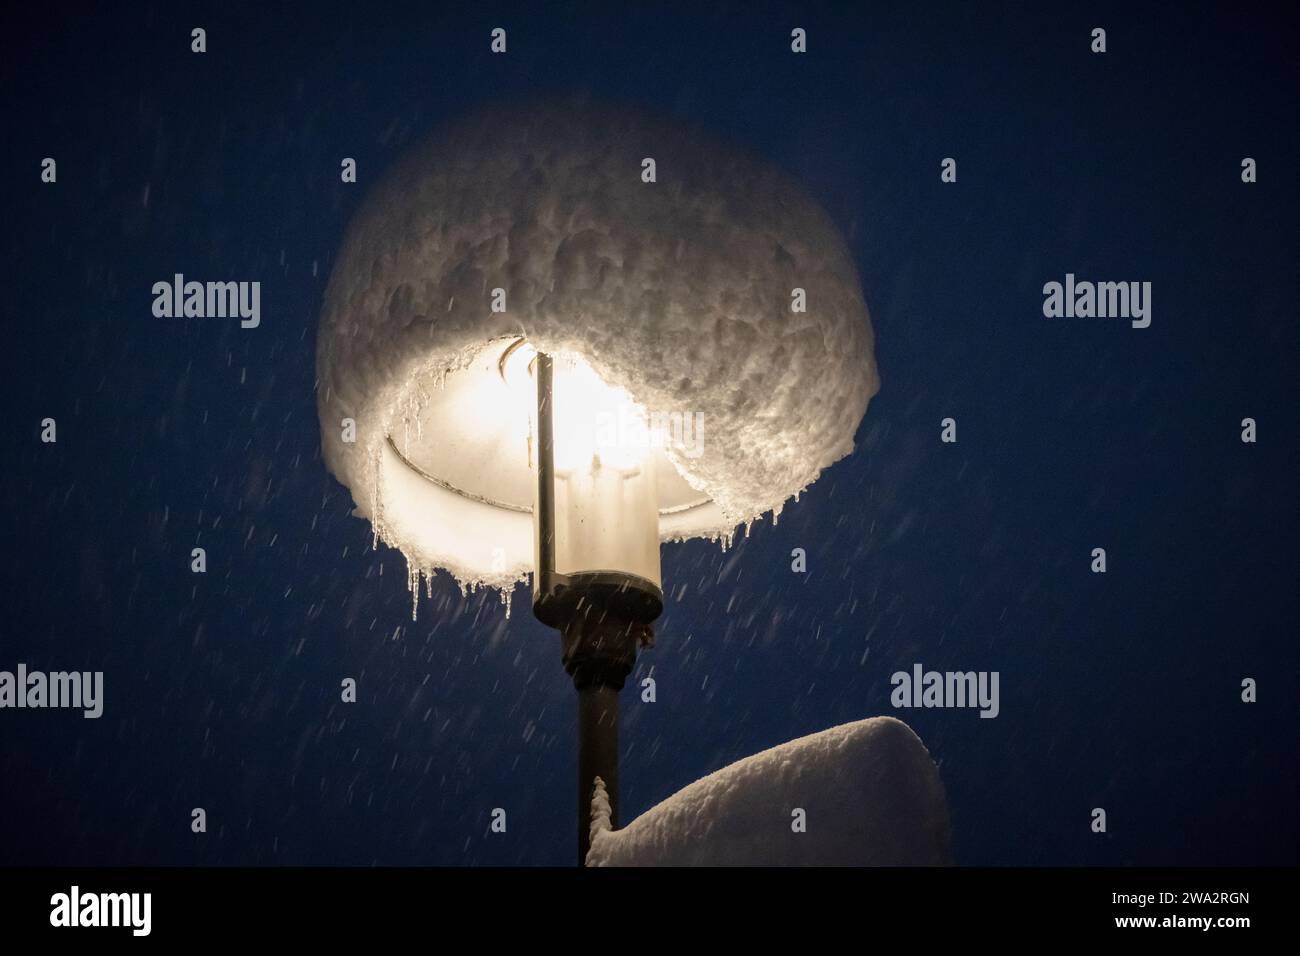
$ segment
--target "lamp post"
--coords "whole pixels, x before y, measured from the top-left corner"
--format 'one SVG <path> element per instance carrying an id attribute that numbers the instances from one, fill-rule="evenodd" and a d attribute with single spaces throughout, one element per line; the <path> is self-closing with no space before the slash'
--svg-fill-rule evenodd
<path id="1" fill-rule="evenodd" d="M 464 588 L 498 588 L 508 611 L 515 584 L 531 579 L 533 615 L 560 633 L 561 657 L 578 695 L 580 860 L 586 853 L 594 778 L 602 778 L 618 823 L 618 695 L 664 606 L 659 545 L 693 538 L 729 542 L 738 527 L 779 510 L 852 449 L 854 433 L 877 386 L 871 326 L 851 256 L 833 220 L 784 173 L 695 129 L 665 118 L 578 98 L 490 107 L 438 131 L 396 163 L 356 212 L 330 276 L 317 343 L 317 388 L 323 457 L 381 541 L 405 556 L 414 615 L 435 573 L 447 572 Z M 695 423 L 693 441 L 677 444 L 657 440 L 647 408 Z M 645 157 L 658 155 L 659 180 L 642 179 Z"/>
<path id="2" fill-rule="evenodd" d="M 581 368 L 562 369 L 558 386 L 553 357 L 541 353 L 534 359 L 536 387 L 536 493 L 534 515 L 536 554 L 532 611 L 539 620 L 561 632 L 563 663 L 578 693 L 578 860 L 581 865 L 589 849 L 591 798 L 596 778 L 604 780 L 611 809 L 611 825 L 618 827 L 618 696 L 640 648 L 653 645 L 653 623 L 664 607 L 659 574 L 659 542 L 654 475 L 644 452 L 611 462 L 611 452 L 625 451 L 595 441 L 581 442 L 575 432 L 589 428 L 594 440 L 601 422 L 580 419 L 610 415 L 609 406 L 584 400 L 600 395 Z M 556 417 L 567 412 L 560 443 L 573 445 L 557 464 Z"/>

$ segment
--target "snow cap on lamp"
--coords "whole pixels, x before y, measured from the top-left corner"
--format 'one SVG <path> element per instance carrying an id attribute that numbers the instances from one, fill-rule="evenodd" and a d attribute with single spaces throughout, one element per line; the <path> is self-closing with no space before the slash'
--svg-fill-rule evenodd
<path id="1" fill-rule="evenodd" d="M 870 321 L 850 254 L 829 215 L 779 169 L 692 127 L 636 110 L 575 98 L 490 107 L 437 130 L 403 156 L 369 193 L 349 228 L 327 288 L 318 340 L 317 387 L 324 459 L 381 539 L 405 553 L 414 582 L 441 567 L 464 585 L 509 588 L 533 571 L 530 500 L 517 490 L 528 487 L 527 402 L 512 407 L 497 368 L 509 344 L 523 337 L 538 351 L 575 357 L 650 414 L 677 415 L 703 426 L 694 447 L 665 446 L 659 533 L 663 540 L 730 537 L 738 525 L 775 511 L 853 449 L 853 434 L 878 386 Z M 804 289 L 806 312 L 792 309 L 794 289 Z M 645 159 L 654 159 L 655 182 L 643 181 Z M 492 311 L 495 289 L 504 290 L 504 311 Z"/>

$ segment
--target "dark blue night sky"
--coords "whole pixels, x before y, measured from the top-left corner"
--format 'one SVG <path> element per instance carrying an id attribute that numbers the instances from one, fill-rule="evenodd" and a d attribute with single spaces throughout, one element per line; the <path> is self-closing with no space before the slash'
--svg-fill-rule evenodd
<path id="1" fill-rule="evenodd" d="M 627 820 L 706 773 L 777 743 L 862 717 L 891 712 L 911 723 L 939 763 L 950 801 L 960 864 L 1293 864 L 1300 860 L 1300 643 L 1297 639 L 1296 128 L 1293 28 L 1246 4 L 1044 10 L 1039 4 L 691 5 L 482 4 L 472 13 L 440 13 L 425 3 L 376 14 L 365 3 L 183 10 L 160 4 L 87 13 L 65 5 L 7 11 L 3 24 L 5 276 L 0 666 L 105 671 L 106 714 L 97 722 L 66 711 L 0 711 L 0 862 L 68 864 L 556 864 L 572 862 L 575 700 L 554 633 L 531 619 L 520 589 L 510 621 L 492 594 L 466 597 L 444 576 L 412 625 L 404 559 L 381 548 L 321 462 L 313 385 L 316 324 L 334 255 L 367 187 L 424 131 L 481 103 L 547 91 L 585 90 L 695 121 L 786 167 L 828 208 L 849 239 L 872 313 L 883 385 L 859 430 L 857 451 L 729 553 L 700 542 L 663 549 L 667 609 L 637 673 L 655 669 L 658 703 L 624 692 L 623 800 Z M 964 710 L 893 711 L 888 675 L 912 666 L 1001 672 L 1001 715 L 993 721 Z M 174 274 L 262 282 L 262 324 L 153 317 L 151 285 Z M 1043 317 L 1041 285 L 1065 276 L 1153 283 L 1153 323 Z M 339 681 L 359 678 L 360 703 L 339 704 Z M 488 53 L 492 27 L 508 28 L 509 55 Z M 360 184 L 338 181 L 342 156 L 358 158 Z M 809 54 L 789 53 L 791 27 L 808 29 Z M 508 835 L 487 832 L 496 806 L 509 809 Z M 1107 28 L 1109 53 L 1088 52 L 1092 27 Z M 209 53 L 189 52 L 191 27 L 207 28 Z M 207 808 L 209 833 L 190 833 L 190 808 Z M 38 181 L 42 157 L 58 159 L 57 185 Z M 1109 833 L 1089 832 L 1091 808 L 1107 808 Z M 1109 573 L 1089 573 L 1092 548 L 1107 548 Z M 939 421 L 957 419 L 959 443 L 940 444 Z M 790 572 L 791 548 L 808 550 L 809 574 Z M 1258 159 L 1259 183 L 1240 182 L 1243 156 Z M 195 545 L 208 549 L 208 574 L 188 570 Z M 58 444 L 38 441 L 44 417 L 58 419 Z M 959 161 L 957 185 L 939 181 L 944 156 Z M 1239 441 L 1245 416 L 1259 420 L 1258 444 Z M 1239 701 L 1246 676 L 1259 680 L 1258 704 Z"/>

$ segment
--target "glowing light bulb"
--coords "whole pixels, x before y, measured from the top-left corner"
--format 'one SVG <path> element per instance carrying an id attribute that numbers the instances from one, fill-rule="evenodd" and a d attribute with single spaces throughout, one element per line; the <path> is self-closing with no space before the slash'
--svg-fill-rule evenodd
<path id="1" fill-rule="evenodd" d="M 578 470 L 595 473 L 603 469 L 612 469 L 629 476 L 637 473 L 644 467 L 651 447 L 645 412 L 620 389 L 609 386 L 584 362 L 576 356 L 560 356 L 556 358 L 553 400 L 555 431 L 555 468 L 561 476 Z"/>

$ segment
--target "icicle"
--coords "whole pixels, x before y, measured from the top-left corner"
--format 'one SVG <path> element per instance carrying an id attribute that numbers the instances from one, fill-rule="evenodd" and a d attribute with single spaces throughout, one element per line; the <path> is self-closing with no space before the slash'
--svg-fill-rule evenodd
<path id="1" fill-rule="evenodd" d="M 612 831 L 612 809 L 605 784 L 601 776 L 595 776 L 593 783 L 593 791 L 591 803 L 591 818 L 589 836 L 593 844 L 599 833 Z"/>
<path id="2" fill-rule="evenodd" d="M 377 551 L 383 523 L 383 501 L 380 493 L 381 475 L 381 451 L 377 448 L 371 456 L 370 467 L 372 478 L 371 483 L 371 514 L 372 536 L 372 549 Z"/>
<path id="3" fill-rule="evenodd" d="M 420 577 L 422 573 L 420 568 L 414 566 L 408 559 L 408 588 L 412 595 L 412 621 L 417 621 L 419 591 Z"/>

